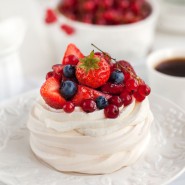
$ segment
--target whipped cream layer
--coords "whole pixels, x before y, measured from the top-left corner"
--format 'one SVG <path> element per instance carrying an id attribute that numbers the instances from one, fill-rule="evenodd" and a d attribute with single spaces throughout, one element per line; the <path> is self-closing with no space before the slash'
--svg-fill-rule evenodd
<path id="1" fill-rule="evenodd" d="M 62 110 L 58 110 L 52 109 L 41 100 L 37 101 L 33 107 L 29 117 L 28 126 L 31 133 L 30 138 L 30 144 L 33 151 L 36 155 L 38 157 L 59 171 L 84 173 L 93 174 L 100 174 L 111 173 L 119 169 L 124 166 L 128 166 L 136 161 L 143 152 L 149 142 L 150 134 L 150 128 L 153 118 L 153 116 L 150 110 L 148 98 L 147 98 L 141 103 L 137 103 L 134 101 L 129 106 L 120 108 L 120 114 L 118 118 L 112 119 L 105 118 L 104 114 L 104 110 L 99 110 L 92 113 L 85 113 L 78 106 L 73 113 L 69 114 L 66 113 Z"/>

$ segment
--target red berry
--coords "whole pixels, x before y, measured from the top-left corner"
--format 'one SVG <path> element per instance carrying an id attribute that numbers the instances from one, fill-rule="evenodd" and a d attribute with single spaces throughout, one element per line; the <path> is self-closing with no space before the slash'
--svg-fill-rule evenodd
<path id="1" fill-rule="evenodd" d="M 112 9 L 107 10 L 105 11 L 103 16 L 108 23 L 110 25 L 119 24 L 120 20 L 120 12 L 118 10 Z"/>
<path id="2" fill-rule="evenodd" d="M 46 76 L 46 80 L 51 77 L 53 77 L 53 71 L 49 71 L 51 72 L 48 72 Z"/>
<path id="3" fill-rule="evenodd" d="M 95 10 L 96 6 L 95 2 L 91 0 L 88 0 L 84 2 L 82 6 L 83 6 L 83 10 L 88 11 L 86 12 L 91 12 Z"/>
<path id="4" fill-rule="evenodd" d="M 63 65 L 77 65 L 79 61 L 79 59 L 74 55 L 70 55 L 66 57 L 64 57 L 63 61 Z"/>
<path id="5" fill-rule="evenodd" d="M 60 64 L 56 64 L 52 66 L 53 71 L 56 73 L 61 73 L 63 68 L 64 67 Z"/>
<path id="6" fill-rule="evenodd" d="M 113 6 L 114 2 L 114 0 L 102 0 L 99 2 L 101 7 L 107 9 L 111 8 Z"/>
<path id="7" fill-rule="evenodd" d="M 135 91 L 134 96 L 136 100 L 136 101 L 141 102 L 145 99 L 145 96 L 143 96 L 137 92 L 136 93 Z"/>
<path id="8" fill-rule="evenodd" d="M 125 81 L 126 81 L 131 78 L 131 74 L 128 72 L 122 72 L 124 73 Z"/>
<path id="9" fill-rule="evenodd" d="M 138 92 L 140 95 L 144 96 L 148 96 L 150 94 L 151 90 L 151 88 L 146 84 L 142 84 L 144 85 L 139 85 Z"/>
<path id="10" fill-rule="evenodd" d="M 62 79 L 62 72 L 59 73 L 55 73 L 54 71 L 53 76 L 53 77 L 59 81 L 63 80 Z"/>
<path id="11" fill-rule="evenodd" d="M 124 90 L 124 85 L 122 84 L 113 84 L 109 82 L 105 84 L 101 87 L 101 91 L 105 93 L 111 94 L 118 95 Z"/>
<path id="12" fill-rule="evenodd" d="M 127 9 L 128 7 L 129 9 L 130 1 L 128 0 L 122 0 L 120 1 L 119 2 L 119 7 L 123 10 Z"/>
<path id="13" fill-rule="evenodd" d="M 88 113 L 93 112 L 95 111 L 97 107 L 96 108 L 96 104 L 95 101 L 91 100 L 92 99 L 88 99 L 83 101 L 81 106 L 83 110 L 84 111 Z"/>
<path id="14" fill-rule="evenodd" d="M 94 51 L 92 51 L 89 56 L 86 57 L 81 60 L 80 61 L 77 65 L 76 68 L 76 76 L 80 84 L 90 87 L 95 89 L 96 88 L 100 87 L 107 82 L 110 76 L 110 67 L 106 60 L 105 59 L 94 54 Z"/>
<path id="15" fill-rule="evenodd" d="M 61 28 L 66 34 L 70 35 L 74 34 L 75 30 L 74 28 L 69 25 L 65 24 L 63 24 L 62 23 Z"/>
<path id="16" fill-rule="evenodd" d="M 126 82 L 126 87 L 129 92 L 134 91 L 136 91 L 138 87 L 138 81 L 135 79 L 128 79 Z"/>
<path id="17" fill-rule="evenodd" d="M 112 104 L 118 106 L 116 107 L 121 107 L 123 105 L 123 101 L 122 100 L 119 96 L 114 96 L 109 99 L 109 104 Z"/>
<path id="18" fill-rule="evenodd" d="M 107 118 L 112 118 L 110 119 L 117 118 L 119 114 L 119 108 L 115 105 L 110 104 L 110 106 L 109 104 L 106 108 L 105 106 L 104 113 Z"/>
<path id="19" fill-rule="evenodd" d="M 66 102 L 63 107 L 63 110 L 67 113 L 72 113 L 74 111 L 75 107 L 75 105 L 71 102 Z"/>
<path id="20" fill-rule="evenodd" d="M 57 17 L 55 13 L 52 9 L 47 9 L 46 12 L 45 21 L 48 25 L 49 24 L 53 23 L 57 21 Z"/>
<path id="21" fill-rule="evenodd" d="M 123 92 L 120 96 L 120 97 L 122 100 L 125 107 L 129 105 L 130 103 L 131 105 L 132 99 L 132 95 L 124 93 Z"/>
<path id="22" fill-rule="evenodd" d="M 89 14 L 85 14 L 82 19 L 82 22 L 90 24 L 94 23 L 93 22 L 93 15 L 88 13 Z"/>

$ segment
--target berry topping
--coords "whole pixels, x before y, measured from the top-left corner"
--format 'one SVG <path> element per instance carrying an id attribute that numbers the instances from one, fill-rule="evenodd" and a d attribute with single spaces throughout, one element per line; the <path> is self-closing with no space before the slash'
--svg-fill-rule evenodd
<path id="1" fill-rule="evenodd" d="M 64 65 L 64 58 L 70 55 L 74 55 L 75 56 L 79 59 L 84 58 L 84 56 L 78 48 L 73 44 L 69 44 L 67 47 L 66 51 L 63 58 L 62 64 Z"/>
<path id="2" fill-rule="evenodd" d="M 45 17 L 45 21 L 48 25 L 49 24 L 53 23 L 57 21 L 57 17 L 55 12 L 51 9 L 47 9 Z"/>
<path id="3" fill-rule="evenodd" d="M 57 109 L 62 109 L 64 104 L 66 103 L 66 101 L 60 94 L 59 90 L 60 86 L 60 83 L 56 78 L 52 77 L 51 77 L 46 80 L 46 81 L 42 86 L 40 90 L 41 95 L 47 104 L 51 107 Z"/>
<path id="4" fill-rule="evenodd" d="M 133 91 L 137 91 L 138 85 L 138 81 L 135 79 L 128 79 L 126 82 L 126 88 L 129 92 Z"/>
<path id="5" fill-rule="evenodd" d="M 105 97 L 101 96 L 99 96 L 96 100 L 96 104 L 98 108 L 99 109 L 103 109 L 108 105 L 108 101 Z"/>
<path id="6" fill-rule="evenodd" d="M 119 114 L 119 110 L 117 106 L 115 105 L 110 104 L 111 105 L 107 105 L 109 106 L 105 107 L 104 111 L 105 117 L 113 119 L 113 118 L 117 118 Z"/>
<path id="7" fill-rule="evenodd" d="M 81 106 L 84 112 L 85 111 L 87 113 L 94 112 L 96 109 L 96 105 L 95 101 L 94 101 L 90 99 L 87 99 L 83 101 L 81 105 Z"/>
<path id="8" fill-rule="evenodd" d="M 109 99 L 109 104 L 112 104 L 118 106 L 116 107 L 121 107 L 123 105 L 123 101 L 122 100 L 119 96 L 114 96 Z"/>
<path id="9" fill-rule="evenodd" d="M 65 57 L 64 57 L 63 61 L 63 65 L 78 65 L 76 64 L 80 61 L 79 60 L 75 55 L 69 55 Z"/>
<path id="10" fill-rule="evenodd" d="M 140 85 L 138 89 L 138 93 L 143 96 L 144 96 L 144 97 L 149 95 L 151 91 L 150 87 L 148 85 L 144 84 L 142 85 Z"/>
<path id="11" fill-rule="evenodd" d="M 101 91 L 105 93 L 116 95 L 119 95 L 124 89 L 124 85 L 122 84 L 113 84 L 109 82 L 107 83 L 101 87 Z"/>
<path id="12" fill-rule="evenodd" d="M 138 76 L 131 65 L 127 62 L 123 60 L 117 62 L 117 61 L 108 54 L 92 44 L 94 47 L 100 51 L 95 53 L 92 51 L 89 56 L 84 57 L 84 56 L 77 47 L 73 44 L 69 44 L 66 51 L 63 59 L 62 64 L 57 64 L 52 66 L 52 71 L 48 72 L 46 76 L 46 80 L 42 87 L 40 91 L 41 95 L 47 104 L 51 107 L 57 109 L 63 109 L 66 113 L 70 113 L 74 111 L 75 106 L 80 106 L 84 111 L 88 113 L 93 112 L 97 109 L 104 109 L 105 117 L 110 118 L 117 118 L 119 114 L 119 107 L 123 106 L 125 107 L 131 104 L 134 97 L 137 102 L 141 102 L 150 94 L 151 90 L 149 86 Z"/>
<path id="13" fill-rule="evenodd" d="M 66 102 L 63 107 L 63 110 L 67 113 L 72 113 L 74 111 L 75 107 L 75 105 L 71 102 Z"/>
<path id="14" fill-rule="evenodd" d="M 89 56 L 86 57 L 80 60 L 81 61 L 77 64 L 76 71 L 76 76 L 79 82 L 84 85 L 94 88 L 97 88 L 101 86 L 107 82 L 110 76 L 110 67 L 106 60 L 94 54 L 94 51 L 92 51 Z"/>
<path id="15" fill-rule="evenodd" d="M 60 91 L 60 94 L 67 100 L 69 100 L 76 94 L 77 90 L 77 85 L 72 81 L 68 80 L 61 83 Z"/>
<path id="16" fill-rule="evenodd" d="M 132 103 L 132 96 L 130 94 L 122 93 L 120 96 L 120 97 L 122 100 L 123 104 L 125 107 Z"/>
<path id="17" fill-rule="evenodd" d="M 99 98 L 97 97 L 102 96 L 106 98 L 107 99 L 109 99 L 111 96 L 107 94 L 105 94 L 99 91 L 86 87 L 87 86 L 78 85 L 78 90 L 76 94 L 72 100 L 72 101 L 76 106 L 80 106 L 83 101 L 83 100 L 87 99 L 91 99 L 96 100 L 96 98 Z"/>
<path id="18" fill-rule="evenodd" d="M 118 84 L 123 83 L 124 77 L 124 76 L 123 72 L 119 71 L 120 70 L 115 70 L 115 72 L 114 70 L 110 76 L 110 81 L 116 84 Z"/>
<path id="19" fill-rule="evenodd" d="M 63 75 L 68 78 L 76 77 L 75 76 L 75 67 L 71 65 L 66 65 L 63 69 Z"/>

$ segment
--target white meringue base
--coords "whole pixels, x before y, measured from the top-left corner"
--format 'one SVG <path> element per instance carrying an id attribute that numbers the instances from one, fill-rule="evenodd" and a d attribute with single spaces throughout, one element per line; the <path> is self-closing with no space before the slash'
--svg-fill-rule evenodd
<path id="1" fill-rule="evenodd" d="M 69 172 L 74 172 L 92 174 L 102 174 L 111 173 L 118 170 L 123 167 L 131 165 L 141 156 L 150 140 L 150 128 L 153 118 L 153 116 L 150 110 L 148 99 L 147 99 L 141 103 L 135 103 L 135 101 L 127 107 L 121 109 L 121 115 L 116 119 L 107 119 L 102 117 L 103 111 L 97 111 L 97 116 L 92 117 L 88 120 L 83 120 L 82 115 L 86 116 L 90 115 L 79 110 L 75 111 L 75 119 L 70 113 L 71 118 L 69 122 L 65 116 L 69 117 L 69 114 L 63 113 L 62 110 L 57 112 L 50 109 L 42 102 L 39 101 L 33 108 L 28 123 L 28 127 L 31 131 L 30 142 L 31 147 L 36 156 L 51 166 L 60 171 Z M 81 121 L 77 120 L 78 113 Z M 48 115 L 46 111 L 50 112 Z M 90 123 L 93 121 L 94 125 Z M 85 124 L 81 123 L 85 121 Z"/>

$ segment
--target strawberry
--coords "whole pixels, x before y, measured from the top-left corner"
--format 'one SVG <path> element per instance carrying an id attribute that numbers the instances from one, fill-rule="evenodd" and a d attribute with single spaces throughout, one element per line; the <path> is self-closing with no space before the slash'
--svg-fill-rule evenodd
<path id="1" fill-rule="evenodd" d="M 63 58 L 62 63 L 64 65 L 71 64 L 69 59 L 69 63 L 65 62 L 64 59 L 69 56 L 72 55 L 73 55 L 79 59 L 84 58 L 84 56 L 81 52 L 75 45 L 71 43 L 71 44 L 68 45 Z"/>
<path id="2" fill-rule="evenodd" d="M 101 86 L 107 82 L 110 76 L 110 67 L 106 60 L 98 55 L 96 55 L 95 56 L 94 51 L 92 51 L 89 56 L 85 57 L 79 61 L 79 62 L 76 67 L 76 76 L 80 84 L 85 85 L 93 88 L 97 88 Z"/>
<path id="3" fill-rule="evenodd" d="M 75 30 L 74 28 L 69 25 L 65 24 L 63 24 L 60 26 L 61 30 L 63 30 L 67 35 L 71 35 L 74 34 Z"/>
<path id="4" fill-rule="evenodd" d="M 125 90 L 125 86 L 122 84 L 114 84 L 109 82 L 105 84 L 101 87 L 101 91 L 104 93 L 107 93 L 115 95 L 119 95 L 120 94 Z"/>
<path id="5" fill-rule="evenodd" d="M 89 99 L 93 99 L 94 101 L 97 97 L 102 96 L 106 98 L 107 99 L 109 99 L 111 96 L 107 94 L 105 94 L 101 92 L 90 88 L 85 86 L 79 85 L 78 86 L 78 90 L 76 94 L 72 100 L 72 101 L 76 106 L 80 106 L 83 101 L 84 100 Z"/>
<path id="6" fill-rule="evenodd" d="M 60 94 L 59 90 L 60 86 L 60 82 L 54 77 L 49 77 L 51 78 L 48 78 L 42 86 L 40 90 L 41 95 L 47 104 L 51 107 L 57 109 L 62 109 L 64 104 L 66 103 L 66 101 Z"/>
<path id="7" fill-rule="evenodd" d="M 51 9 L 47 9 L 46 12 L 45 18 L 45 22 L 48 24 L 51 24 L 57 21 L 57 16 L 55 12 Z"/>

